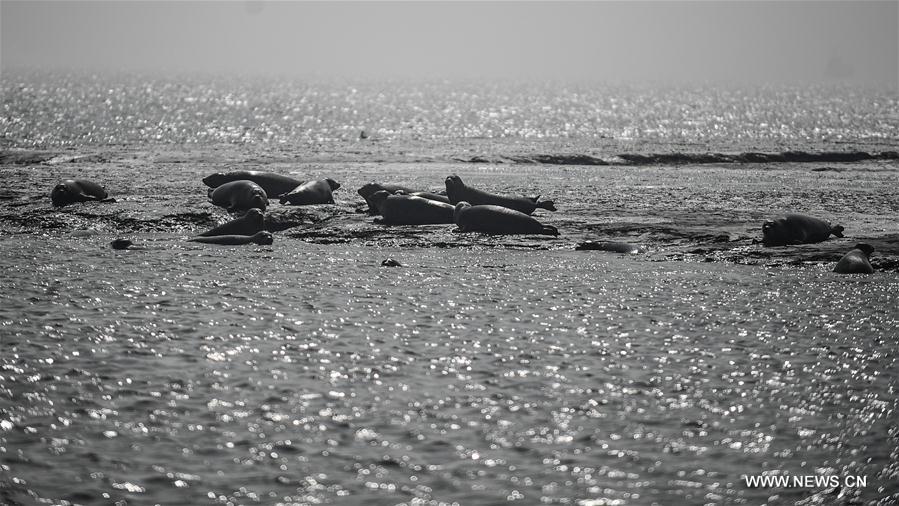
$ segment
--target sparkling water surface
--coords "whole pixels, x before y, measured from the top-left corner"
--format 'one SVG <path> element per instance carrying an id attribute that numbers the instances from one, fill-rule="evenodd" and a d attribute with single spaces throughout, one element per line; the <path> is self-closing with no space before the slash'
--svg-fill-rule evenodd
<path id="1" fill-rule="evenodd" d="M 21 73 L 2 77 L 3 107 L 0 122 L 5 140 L 23 146 L 144 145 L 150 143 L 266 143 L 295 146 L 357 139 L 363 130 L 373 139 L 385 141 L 447 141 L 495 139 L 535 146 L 535 142 L 552 140 L 589 149 L 602 139 L 632 144 L 671 143 L 689 150 L 764 148 L 798 149 L 829 143 L 894 144 L 899 135 L 899 96 L 895 90 L 862 90 L 847 86 L 744 88 L 603 85 L 598 83 L 436 82 L 345 82 L 188 76 L 161 78 L 157 76 Z"/>
<path id="2" fill-rule="evenodd" d="M 559 165 L 448 162 L 495 151 L 593 153 L 802 149 L 894 149 L 899 145 L 896 93 L 823 89 L 734 91 L 436 84 L 405 86 L 124 78 L 3 76 L 3 148 L 49 150 L 33 161 L 0 162 L 0 438 L 0 504 L 576 504 L 584 506 L 663 504 L 894 504 L 899 498 L 899 417 L 897 411 L 899 260 L 899 164 L 890 158 L 861 163 L 579 167 Z M 400 182 L 436 191 L 453 172 L 475 186 L 500 193 L 541 194 L 560 209 L 534 216 L 562 231 L 560 237 L 492 237 L 452 232 L 452 226 L 384 227 L 357 211 L 356 188 L 369 181 Z M 333 177 L 343 184 L 332 205 L 303 210 L 272 204 L 267 215 L 288 224 L 271 246 L 215 247 L 185 240 L 231 217 L 207 203 L 203 175 L 235 169 L 268 170 L 305 179 Z M 848 237 L 815 245 L 769 248 L 755 244 L 763 219 L 788 211 L 806 212 L 845 225 Z M 117 202 L 52 209 L 47 194 L 56 182 L 69 176 L 101 180 Z M 779 488 L 746 486 L 744 476 L 763 475 L 866 477 L 866 487 Z M 876 245 L 873 276 L 835 275 L 832 264 L 859 240 Z M 642 245 L 646 253 L 630 255 L 573 249 L 584 240 L 620 240 Z M 112 251 L 108 242 L 125 235 L 143 249 Z M 381 267 L 385 258 L 396 258 L 404 267 Z"/>
<path id="3" fill-rule="evenodd" d="M 766 502 L 773 491 L 745 488 L 740 475 L 771 471 L 868 476 L 870 487 L 851 491 L 846 500 L 896 494 L 896 376 L 897 280 L 893 274 L 850 278 L 815 269 L 769 269 L 713 263 L 652 263 L 631 257 L 568 251 L 541 252 L 440 249 L 421 250 L 315 245 L 295 241 L 248 249 L 181 246 L 158 251 L 96 251 L 101 237 L 66 237 L 37 250 L 25 239 L 3 241 L 3 258 L 29 258 L 37 272 L 6 269 L 17 296 L 4 296 L 3 421 L 7 486 L 49 498 L 85 502 L 122 499 L 151 502 L 411 503 L 415 500 L 484 504 L 519 498 L 524 503 L 642 504 Z M 380 268 L 381 257 L 395 256 L 405 268 Z M 798 500 L 810 493 L 781 490 L 782 499 Z"/>

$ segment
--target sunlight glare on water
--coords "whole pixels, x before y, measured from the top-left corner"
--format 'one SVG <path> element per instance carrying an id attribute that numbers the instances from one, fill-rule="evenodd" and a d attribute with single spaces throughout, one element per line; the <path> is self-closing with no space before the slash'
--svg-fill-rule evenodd
<path id="1" fill-rule="evenodd" d="M 542 139 L 617 139 L 621 141 L 699 143 L 725 145 L 785 143 L 794 147 L 825 141 L 890 140 L 899 137 L 899 102 L 893 90 L 859 90 L 841 87 L 748 89 L 654 87 L 587 84 L 560 86 L 536 83 L 360 82 L 329 82 L 195 77 L 161 78 L 133 75 L 111 77 L 67 74 L 14 74 L 2 78 L 4 116 L 0 118 L 6 136 L 37 146 L 75 146 L 87 144 L 202 143 L 270 143 L 289 146 L 357 139 L 361 129 L 378 139 L 395 141 L 479 139 L 509 139 L 535 141 Z"/>
<path id="2" fill-rule="evenodd" d="M 0 124 L 0 272 L 0 504 L 499 504 L 893 504 L 899 496 L 899 430 L 896 413 L 899 243 L 896 225 L 898 106 L 896 91 L 835 87 L 732 89 L 502 83 L 377 83 L 3 73 Z M 439 192 L 451 173 L 483 191 L 553 200 L 558 211 L 538 210 L 533 217 L 561 231 L 559 236 L 491 236 L 453 231 L 454 225 L 386 226 L 367 213 L 355 189 L 374 180 Z M 264 225 L 276 235 L 272 246 L 217 247 L 185 241 L 234 217 L 207 202 L 204 176 L 234 170 L 268 171 L 307 181 L 329 176 L 342 184 L 331 205 L 285 206 L 270 194 Z M 764 219 L 799 211 L 845 226 L 845 236 L 817 243 L 771 248 L 758 244 Z M 53 207 L 47 197 L 53 185 L 69 177 L 101 181 L 115 202 Z M 861 476 L 866 487 L 748 487 L 743 477 L 760 476 Z M 876 245 L 872 275 L 836 275 L 832 265 L 859 240 Z M 635 256 L 574 248 L 592 241 L 621 241 L 642 248 Z M 136 242 L 133 250 L 112 251 L 110 241 L 121 236 Z M 380 266 L 389 257 L 403 267 Z"/>
<path id="3" fill-rule="evenodd" d="M 787 270 L 703 263 L 661 263 L 601 252 L 547 251 L 541 253 L 476 249 L 398 250 L 291 242 L 249 250 L 184 246 L 155 250 L 117 252 L 97 250 L 107 237 L 60 238 L 39 250 L 25 237 L 4 241 L 2 259 L 30 257 L 38 276 L 4 265 L 11 295 L 4 295 L 3 389 L 17 403 L 4 407 L 4 444 L 20 451 L 5 458 L 11 488 L 81 502 L 140 498 L 150 489 L 158 501 L 268 502 L 381 501 L 387 497 L 466 503 L 485 499 L 555 502 L 568 498 L 628 503 L 764 500 L 771 491 L 744 488 L 739 475 L 781 469 L 796 474 L 815 474 L 818 467 L 889 483 L 898 471 L 887 447 L 874 443 L 893 430 L 896 308 L 897 280 L 885 275 L 850 280 L 813 269 Z M 407 267 L 381 268 L 381 257 L 397 257 Z"/>

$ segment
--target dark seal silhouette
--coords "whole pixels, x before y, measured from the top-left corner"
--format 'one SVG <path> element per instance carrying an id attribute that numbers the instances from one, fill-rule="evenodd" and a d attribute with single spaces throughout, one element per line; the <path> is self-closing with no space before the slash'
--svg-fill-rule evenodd
<path id="1" fill-rule="evenodd" d="M 579 244 L 574 248 L 577 250 L 594 250 L 611 252 L 629 254 L 635 254 L 643 252 L 643 248 L 641 246 L 628 243 L 613 241 L 586 241 Z"/>
<path id="2" fill-rule="evenodd" d="M 558 231 L 555 227 L 542 224 L 532 217 L 522 212 L 496 205 L 481 205 L 473 206 L 464 201 L 455 205 L 454 218 L 456 224 L 462 232 L 479 232 L 491 234 L 526 234 L 559 235 Z"/>
<path id="3" fill-rule="evenodd" d="M 252 235 L 229 235 L 207 236 L 199 236 L 188 239 L 188 241 L 208 244 L 225 245 L 241 245 L 250 244 L 269 245 L 273 243 L 273 237 L 271 233 L 266 231 L 262 231 Z"/>
<path id="4" fill-rule="evenodd" d="M 504 196 L 490 193 L 467 186 L 458 175 L 453 175 L 446 178 L 445 182 L 447 195 L 450 203 L 454 205 L 460 202 L 466 202 L 474 206 L 481 205 L 494 205 L 509 208 L 530 215 L 538 208 L 555 211 L 556 207 L 552 201 L 539 201 L 539 196 L 535 197 Z"/>
<path id="5" fill-rule="evenodd" d="M 265 190 L 267 196 L 274 198 L 291 191 L 305 182 L 276 173 L 256 171 L 233 171 L 226 173 L 215 173 L 205 177 L 201 180 L 210 188 L 217 188 L 223 184 L 235 181 L 244 180 L 252 181 Z"/>
<path id="6" fill-rule="evenodd" d="M 831 234 L 837 237 L 843 237 L 844 228 L 839 225 L 833 226 L 827 221 L 814 217 L 798 214 L 790 214 L 765 222 L 762 227 L 763 237 L 763 245 L 768 246 L 778 246 L 794 244 L 805 244 L 822 242 L 828 239 Z"/>
<path id="7" fill-rule="evenodd" d="M 223 184 L 214 189 L 209 189 L 209 197 L 211 202 L 215 205 L 226 208 L 229 212 L 242 211 L 247 211 L 253 208 L 257 208 L 263 211 L 267 208 L 268 202 L 267 194 L 260 186 L 253 182 L 248 180 L 239 180 Z"/>
<path id="8" fill-rule="evenodd" d="M 75 203 L 92 201 L 109 202 L 114 202 L 114 199 L 108 199 L 108 194 L 103 186 L 91 181 L 83 179 L 67 179 L 56 185 L 51 192 L 50 196 L 52 204 L 57 207 L 61 207 Z"/>
<path id="9" fill-rule="evenodd" d="M 454 206 L 449 204 L 416 196 L 404 195 L 390 195 L 386 190 L 377 192 L 369 198 L 379 214 L 383 217 L 382 223 L 396 225 L 454 224 Z"/>
<path id="10" fill-rule="evenodd" d="M 301 205 L 332 204 L 334 201 L 332 192 L 340 188 L 341 185 L 332 179 L 328 178 L 324 179 L 306 182 L 287 193 L 280 196 L 280 204 Z"/>
<path id="11" fill-rule="evenodd" d="M 842 274 L 871 274 L 875 271 L 870 263 L 869 258 L 874 251 L 873 247 L 866 243 L 858 243 L 855 247 L 841 258 L 836 265 L 833 271 Z"/>
<path id="12" fill-rule="evenodd" d="M 367 183 L 356 191 L 365 200 L 369 207 L 368 212 L 371 214 L 378 214 L 376 207 L 370 200 L 371 196 L 380 191 L 385 191 L 389 194 L 402 194 L 421 197 L 445 203 L 450 203 L 447 196 L 429 192 L 414 190 L 403 185 L 395 184 Z"/>
<path id="13" fill-rule="evenodd" d="M 242 235 L 246 235 L 251 236 L 264 229 L 264 214 L 260 209 L 252 208 L 247 211 L 244 215 L 202 233 L 198 236 Z"/>

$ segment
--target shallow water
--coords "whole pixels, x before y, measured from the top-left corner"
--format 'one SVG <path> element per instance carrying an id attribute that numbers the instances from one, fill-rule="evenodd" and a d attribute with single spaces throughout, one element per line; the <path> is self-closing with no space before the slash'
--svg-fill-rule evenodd
<path id="1" fill-rule="evenodd" d="M 502 145 L 504 150 L 538 153 L 545 149 L 603 152 L 606 146 L 628 150 L 663 144 L 671 151 L 794 149 L 891 145 L 899 138 L 899 97 L 894 89 L 862 89 L 846 86 L 743 88 L 642 86 L 613 86 L 596 83 L 461 82 L 317 81 L 190 76 L 116 75 L 6 72 L 0 81 L 2 106 L 0 142 L 23 147 L 143 146 L 149 144 L 265 143 L 269 152 L 300 146 L 327 150 L 329 144 L 356 140 L 364 130 L 370 142 L 360 150 L 381 154 L 386 148 L 393 156 L 415 152 L 424 144 L 432 154 L 439 143 L 475 142 L 484 149 Z M 398 153 L 383 144 L 397 141 L 406 153 Z M 332 151 L 331 156 L 349 157 L 354 149 Z"/>
<path id="2" fill-rule="evenodd" d="M 628 140 L 628 112 L 609 113 L 608 132 L 564 134 L 565 113 L 535 124 L 544 106 L 582 114 L 577 96 L 546 92 L 510 116 L 476 114 L 453 130 L 452 115 L 423 113 L 418 138 L 391 129 L 439 93 L 384 95 L 361 89 L 378 111 L 399 110 L 377 128 L 354 122 L 338 107 L 319 133 L 285 119 L 273 124 L 270 142 L 259 137 L 262 122 L 236 101 L 242 88 L 205 88 L 207 101 L 187 101 L 197 90 L 121 84 L 109 89 L 110 109 L 75 115 L 75 105 L 100 99 L 95 81 L 74 81 L 68 85 L 30 84 L 4 96 L 4 143 L 17 149 L 0 153 L 0 272 L 0 504 L 100 504 L 454 504 L 892 504 L 899 500 L 899 427 L 897 414 L 899 299 L 899 161 L 889 158 L 855 162 L 581 166 L 477 161 L 483 154 L 597 153 L 691 151 L 723 152 L 735 147 L 774 152 L 796 148 L 896 149 L 895 96 L 834 95 L 808 110 L 813 94 L 762 93 L 740 104 L 768 116 L 809 110 L 835 130 L 802 137 L 796 129 L 762 127 L 739 115 L 723 120 L 719 137 L 688 108 L 698 93 L 667 94 L 669 105 L 633 99 L 643 124 L 680 127 Z M 362 211 L 356 189 L 368 181 L 399 182 L 436 191 L 453 172 L 474 186 L 502 193 L 540 194 L 560 209 L 534 216 L 561 231 L 560 237 L 494 237 L 453 232 L 453 226 L 385 227 Z M 231 217 L 206 202 L 203 175 L 230 169 L 269 170 L 305 179 L 331 177 L 342 183 L 334 205 L 295 208 L 272 203 L 265 223 L 276 235 L 273 246 L 215 247 L 184 240 Z M 797 210 L 845 225 L 847 237 L 813 245 L 767 248 L 757 244 L 763 219 Z M 101 180 L 117 202 L 52 208 L 47 195 L 56 181 L 70 176 Z M 865 487 L 748 488 L 743 477 L 762 474 L 866 477 Z M 876 246 L 873 276 L 841 276 L 830 272 L 838 258 L 860 240 Z M 481 96 L 465 88 L 445 100 L 462 111 L 519 102 L 526 93 L 502 101 L 499 87 Z M 588 239 L 640 244 L 646 252 L 632 255 L 573 249 Z M 28 93 L 54 96 L 61 116 L 27 115 Z M 143 104 L 150 130 L 135 130 L 127 114 L 115 123 L 115 105 Z M 248 133 L 248 138 L 203 137 L 207 120 Z M 711 98 L 698 109 L 706 119 L 735 99 Z M 108 243 L 127 236 L 143 249 L 112 251 Z M 475 138 L 505 118 L 513 133 Z M 291 128 L 326 140 L 291 139 Z M 269 105 L 283 94 L 253 95 Z M 380 267 L 385 258 L 396 258 L 404 267 Z M 828 117 L 821 103 L 847 114 Z M 878 113 L 853 115 L 874 103 Z M 363 126 L 374 138 L 355 139 Z"/>
<path id="3" fill-rule="evenodd" d="M 53 211 L 45 199 L 30 200 L 24 190 L 5 203 L 3 322 L 2 428 L 5 500 L 176 502 L 395 504 L 520 502 L 626 504 L 890 501 L 897 490 L 896 373 L 899 280 L 891 270 L 864 277 L 832 274 L 833 260 L 860 237 L 887 245 L 879 261 L 895 259 L 895 196 L 888 190 L 897 173 L 890 164 L 847 164 L 844 171 L 813 172 L 803 168 L 578 168 L 387 164 L 286 166 L 276 163 L 269 168 L 306 177 L 316 169 L 345 182 L 335 205 L 303 210 L 272 204 L 268 216 L 293 216 L 300 224 L 277 233 L 272 247 L 208 247 L 183 240 L 228 216 L 203 201 L 199 177 L 213 167 L 136 160 L 162 174 L 166 195 L 152 191 L 160 182 L 140 183 L 117 162 L 50 165 L 35 173 L 48 180 L 76 168 L 109 181 L 116 204 L 81 204 Z M 354 211 L 362 199 L 349 193 L 366 181 L 394 178 L 432 187 L 447 172 L 459 172 L 469 183 L 523 191 L 529 183 L 561 208 L 537 217 L 562 229 L 560 238 L 488 236 L 452 233 L 452 226 L 385 227 Z M 768 196 L 775 190 L 783 205 L 812 194 L 837 216 L 863 194 L 871 212 L 848 228 L 855 236 L 807 247 L 767 248 L 752 243 Z M 748 488 L 741 477 L 765 472 L 868 477 L 868 487 L 835 490 Z M 649 253 L 634 256 L 572 249 L 579 240 L 599 238 L 644 244 Z M 107 242 L 124 232 L 146 250 L 111 251 Z M 380 267 L 391 256 L 405 267 Z M 844 177 L 856 181 L 854 192 L 845 191 Z"/>
<path id="4" fill-rule="evenodd" d="M 776 470 L 793 474 L 867 475 L 868 488 L 842 491 L 839 502 L 897 497 L 896 374 L 899 281 L 891 273 L 849 278 L 814 269 L 770 269 L 714 263 L 652 263 L 638 257 L 570 251 L 531 252 L 489 249 L 399 249 L 280 241 L 271 247 L 213 248 L 182 245 L 156 250 L 114 252 L 98 248 L 107 236 L 64 237 L 37 248 L 29 237 L 4 240 L 2 258 L 27 259 L 34 270 L 5 269 L 3 385 L 4 495 L 8 501 L 36 497 L 86 503 L 122 499 L 139 502 L 319 502 L 395 504 L 414 500 L 484 504 L 518 497 L 523 503 L 601 500 L 614 504 L 753 503 L 803 499 L 815 491 L 776 491 L 746 488 L 740 475 Z M 406 267 L 378 267 L 390 255 Z"/>

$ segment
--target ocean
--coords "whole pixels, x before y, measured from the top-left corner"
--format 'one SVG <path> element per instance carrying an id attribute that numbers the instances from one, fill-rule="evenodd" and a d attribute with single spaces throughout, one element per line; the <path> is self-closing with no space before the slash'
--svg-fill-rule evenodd
<path id="1" fill-rule="evenodd" d="M 0 504 L 574 504 L 584 506 L 662 504 L 895 504 L 899 499 L 899 363 L 899 93 L 845 86 L 736 88 L 497 82 L 364 82 L 188 76 L 93 75 L 24 72 L 3 74 L 0 122 L 0 350 Z M 456 232 L 453 225 L 385 226 L 366 213 L 356 189 L 373 180 L 440 192 L 451 173 L 478 189 L 554 200 L 558 211 L 537 210 L 535 218 L 560 230 L 560 236 L 496 236 Z M 188 238 L 232 218 L 208 202 L 202 177 L 228 170 L 263 170 L 306 180 L 328 177 L 341 182 L 332 205 L 291 207 L 272 202 L 265 214 L 273 245 L 225 247 L 186 242 Z M 763 221 L 791 211 L 809 214 L 845 226 L 845 237 L 809 245 L 766 247 L 759 243 Z M 48 192 L 62 179 L 78 177 L 103 183 L 115 202 L 52 207 Z M 833 274 L 836 261 L 860 241 L 874 245 L 873 275 Z M 641 246 L 638 255 L 575 249 L 588 241 L 621 241 Z M 135 241 L 131 250 L 112 250 L 109 242 L 120 237 Z M 796 477 L 796 482 L 752 482 L 756 477 Z M 390 257 L 402 267 L 381 266 Z"/>

